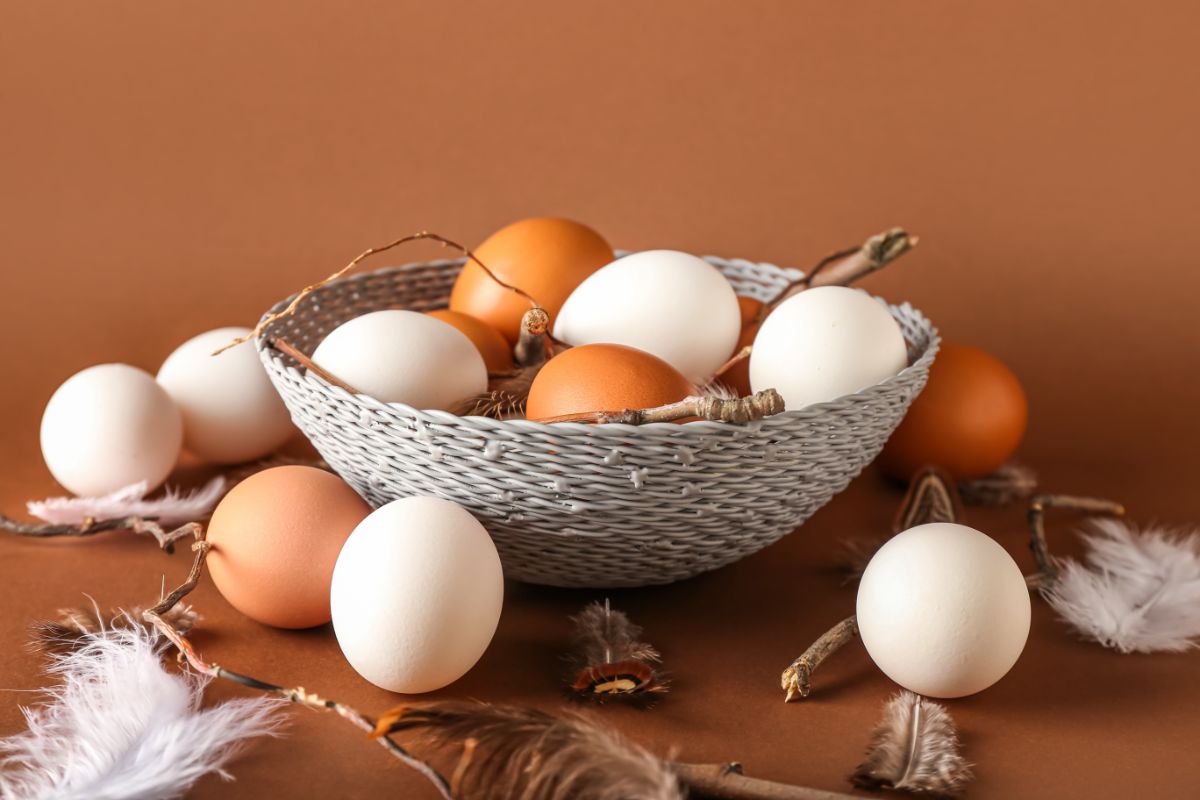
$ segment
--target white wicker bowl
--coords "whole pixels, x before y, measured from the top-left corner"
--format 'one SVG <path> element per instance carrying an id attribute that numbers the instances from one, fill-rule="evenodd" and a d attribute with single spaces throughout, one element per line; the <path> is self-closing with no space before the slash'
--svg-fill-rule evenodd
<path id="1" fill-rule="evenodd" d="M 294 420 L 328 463 L 374 506 L 409 495 L 437 495 L 470 509 L 492 534 L 508 576 L 525 582 L 570 587 L 616 587 L 669 583 L 726 565 L 773 543 L 805 521 L 874 459 L 925 382 L 938 347 L 938 334 L 926 318 L 907 304 L 890 307 L 910 346 L 910 367 L 877 385 L 839 399 L 741 426 L 707 421 L 634 426 L 494 420 L 382 403 L 335 387 L 268 345 L 269 338 L 282 337 L 308 355 L 336 325 L 369 311 L 399 306 L 423 311 L 444 306 L 462 259 L 391 268 L 344 278 L 319 289 L 302 302 L 295 314 L 271 324 L 256 341 L 262 361 Z M 767 301 L 802 273 L 765 264 L 705 257 L 726 274 L 739 293 Z"/>

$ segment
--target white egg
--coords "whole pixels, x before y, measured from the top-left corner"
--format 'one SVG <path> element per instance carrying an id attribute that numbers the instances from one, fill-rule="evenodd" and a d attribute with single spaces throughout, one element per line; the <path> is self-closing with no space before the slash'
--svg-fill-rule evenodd
<path id="1" fill-rule="evenodd" d="M 785 301 L 766 318 L 754 340 L 749 366 L 750 387 L 755 391 L 773 388 L 780 392 L 789 411 L 840 397 L 874 385 L 902 370 L 907 364 L 906 344 L 900 328 L 885 306 L 860 290 L 837 286 L 826 286 L 803 291 Z"/>
<path id="2" fill-rule="evenodd" d="M 857 596 L 858 625 L 862 641 L 875 664 L 892 680 L 915 693 L 933 697 L 959 697 L 982 691 L 1001 679 L 1015 664 L 1025 645 L 1030 627 L 1031 605 L 1024 577 L 1011 556 L 989 536 L 967 526 L 949 523 L 933 523 L 917 526 L 894 536 L 874 555 L 863 574 Z"/>
<path id="3" fill-rule="evenodd" d="M 463 676 L 485 652 L 496 630 L 503 602 L 503 573 L 496 549 L 486 530 L 470 513 L 452 501 L 422 496 L 396 500 L 374 511 L 356 527 L 341 550 L 334 569 L 331 591 L 332 622 L 342 652 L 358 673 L 377 686 L 399 693 L 422 693 L 442 688 Z"/>
<path id="4" fill-rule="evenodd" d="M 657 250 L 636 253 L 618 259 L 589 276 L 571 294 L 556 317 L 554 337 L 571 345 L 609 343 L 630 346 L 660 357 L 694 382 L 706 381 L 732 354 L 740 333 L 740 313 L 736 293 L 720 271 L 701 258 L 677 251 Z"/>
<path id="5" fill-rule="evenodd" d="M 348 321 L 331 332 L 319 345 L 311 357 L 314 362 L 350 386 L 383 402 L 403 403 L 421 409 L 449 409 L 462 400 L 484 392 L 487 387 L 487 370 L 481 355 L 469 339 L 455 327 L 428 315 L 406 310 L 384 310 L 366 314 Z"/>
<path id="6" fill-rule="evenodd" d="M 272 385 L 251 342 L 240 344 L 214 357 L 212 353 L 232 340 L 251 332 L 248 328 L 226 327 L 199 334 L 178 347 L 164 362 L 157 375 L 157 381 L 173 399 L 183 415 L 185 448 L 204 460 L 221 464 L 238 463 L 260 458 L 273 452 L 287 441 L 294 431 L 287 409 Z"/>
<path id="7" fill-rule="evenodd" d="M 163 388 L 144 370 L 122 364 L 104 364 L 85 369 L 71 377 L 58 388 L 48 402 L 41 421 L 40 440 L 45 463 L 57 481 L 74 494 L 81 496 L 100 496 L 143 481 L 152 489 L 163 483 L 177 461 L 182 443 L 182 422 L 179 410 Z"/>

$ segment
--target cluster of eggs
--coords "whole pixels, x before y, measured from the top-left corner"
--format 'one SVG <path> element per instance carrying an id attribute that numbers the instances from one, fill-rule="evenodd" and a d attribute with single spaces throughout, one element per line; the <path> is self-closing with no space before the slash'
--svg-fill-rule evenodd
<path id="1" fill-rule="evenodd" d="M 333 330 L 313 351 L 313 363 L 348 385 L 379 400 L 447 411 L 487 389 L 489 374 L 513 369 L 512 352 L 531 299 L 549 315 L 553 338 L 570 346 L 545 364 L 531 385 L 526 411 L 529 419 L 548 419 L 573 414 L 652 407 L 682 400 L 714 376 L 751 335 L 754 345 L 743 387 L 736 377 L 730 381 L 741 394 L 773 387 L 781 393 L 789 410 L 829 400 L 875 384 L 907 366 L 907 349 L 901 330 L 885 306 L 858 290 L 828 286 L 803 292 L 782 303 L 759 325 L 761 305 L 738 296 L 722 272 L 704 259 L 679 251 L 651 250 L 618 257 L 602 237 L 584 224 L 562 219 L 537 218 L 518 221 L 493 234 L 473 251 L 477 261 L 466 262 L 452 289 L 447 310 L 425 314 L 394 309 L 371 312 L 352 319 Z"/>
<path id="2" fill-rule="evenodd" d="M 48 468 L 60 484 L 79 496 L 100 496 L 141 482 L 150 490 L 160 485 L 175 466 L 183 449 L 211 464 L 232 464 L 254 460 L 274 452 L 294 434 L 289 414 L 268 378 L 251 344 L 242 344 L 213 359 L 212 352 L 250 329 L 229 327 L 204 332 L 179 346 L 162 364 L 156 376 L 127 364 L 102 364 L 82 370 L 60 385 L 47 404 L 41 422 L 41 449 Z"/>

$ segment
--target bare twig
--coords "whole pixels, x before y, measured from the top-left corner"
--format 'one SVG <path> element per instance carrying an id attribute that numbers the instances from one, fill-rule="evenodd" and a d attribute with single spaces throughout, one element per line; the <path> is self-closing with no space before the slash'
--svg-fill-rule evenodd
<path id="1" fill-rule="evenodd" d="M 170 613 L 197 585 L 203 572 L 204 564 L 211 545 L 206 541 L 204 527 L 197 525 L 194 530 L 195 540 L 192 546 L 195 556 L 189 573 L 184 582 L 154 606 L 143 612 L 143 618 L 168 639 L 191 668 L 203 675 L 226 680 L 267 693 L 315 710 L 331 711 L 365 733 L 374 732 L 375 722 L 352 707 L 320 696 L 301 687 L 285 687 L 235 672 L 201 658 L 190 642 L 169 620 Z M 446 800 L 452 800 L 448 784 L 443 776 L 427 763 L 411 754 L 387 736 L 377 737 L 377 742 L 396 758 L 426 777 Z"/>
<path id="2" fill-rule="evenodd" d="M 466 247 L 438 234 L 426 231 L 421 231 L 400 238 L 381 246 L 369 248 L 358 255 L 345 266 L 324 279 L 301 289 L 286 307 L 263 318 L 250 333 L 235 339 L 213 353 L 217 355 L 235 346 L 257 337 L 267 327 L 277 321 L 292 315 L 304 299 L 314 291 L 342 277 L 367 258 L 417 240 L 430 240 L 459 251 L 476 264 L 494 281 L 502 287 L 526 299 L 532 307 L 540 307 L 536 300 L 523 290 L 503 281 L 488 267 L 484 264 Z"/>
<path id="3" fill-rule="evenodd" d="M 1030 468 L 1022 464 L 1011 462 L 1003 465 L 992 473 L 981 478 L 959 482 L 959 490 L 964 502 L 972 505 L 993 506 L 1004 506 L 1018 499 L 1028 498 L 1037 490 L 1037 474 Z"/>
<path id="4" fill-rule="evenodd" d="M 781 677 L 781 686 L 785 692 L 785 702 L 808 696 L 811 690 L 810 681 L 811 675 L 821 664 L 827 658 L 857 636 L 859 632 L 856 614 L 843 620 L 821 636 L 800 656 L 785 669 Z"/>
<path id="5" fill-rule="evenodd" d="M 773 782 L 749 777 L 743 774 L 742 764 L 735 762 L 717 764 L 674 764 L 673 768 L 681 783 L 688 787 L 691 794 L 721 800 L 851 800 L 853 795 Z"/>
<path id="6" fill-rule="evenodd" d="M 520 367 L 529 367 L 544 362 L 547 358 L 547 342 L 550 319 L 549 315 L 543 308 L 535 306 L 526 311 L 522 317 L 520 327 L 519 337 L 514 349 L 514 359 Z"/>
<path id="7" fill-rule="evenodd" d="M 189 523 L 167 532 L 152 519 L 134 516 L 102 520 L 90 520 L 81 525 L 34 523 L 22 522 L 0 514 L 0 530 L 19 536 L 38 538 L 71 537 L 86 537 L 109 531 L 128 530 L 140 535 L 152 537 L 161 549 L 169 553 L 173 552 L 175 542 L 193 536 L 193 527 L 197 523 Z"/>
<path id="8" fill-rule="evenodd" d="M 737 423 L 743 423 L 780 413 L 784 410 L 784 401 L 775 389 L 767 389 L 744 398 L 726 399 L 711 396 L 692 396 L 678 402 L 647 409 L 579 413 L 539 419 L 543 423 L 579 422 L 599 424 L 617 424 L 640 425 L 661 422 L 667 422 L 694 417 L 709 420 Z"/>
<path id="9" fill-rule="evenodd" d="M 291 357 L 307 370 L 317 375 L 327 382 L 344 390 L 351 394 L 365 394 L 333 375 L 318 365 L 309 357 L 285 339 L 278 336 L 269 340 L 268 344 L 277 350 Z"/>
<path id="10" fill-rule="evenodd" d="M 1058 577 L 1058 564 L 1049 551 L 1045 530 L 1044 520 L 1046 509 L 1065 509 L 1081 511 L 1092 514 L 1123 516 L 1125 512 L 1124 506 L 1113 501 L 1087 497 L 1042 494 L 1034 497 L 1030 504 L 1027 517 L 1030 530 L 1030 545 L 1037 567 L 1037 572 L 1026 576 L 1026 582 L 1032 588 L 1043 588 L 1055 582 Z"/>
<path id="11" fill-rule="evenodd" d="M 757 316 L 758 321 L 763 320 L 777 307 L 790 297 L 809 288 L 828 285 L 847 285 L 889 264 L 916 246 L 919 239 L 900 228 L 894 228 L 871 237 L 862 246 L 837 252 L 826 257 L 802 277 L 788 285 L 771 302 L 764 305 Z"/>

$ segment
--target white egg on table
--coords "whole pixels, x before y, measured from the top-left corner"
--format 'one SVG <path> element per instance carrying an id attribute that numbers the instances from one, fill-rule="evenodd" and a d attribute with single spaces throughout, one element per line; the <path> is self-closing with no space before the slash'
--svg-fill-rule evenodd
<path id="1" fill-rule="evenodd" d="M 706 381 L 731 356 L 740 335 L 741 317 L 737 297 L 730 283 L 716 267 L 691 254 L 667 250 L 653 250 L 631 254 L 618 259 L 590 275 L 570 295 L 557 316 L 553 336 L 570 345 L 605 343 L 626 345 L 649 353 L 665 360 L 693 382 Z"/>
<path id="2" fill-rule="evenodd" d="M 874 385 L 902 370 L 907 364 L 907 347 L 901 329 L 886 307 L 862 291 L 840 286 L 823 286 L 803 291 L 783 302 L 765 319 L 754 340 L 749 365 L 750 384 L 753 391 L 774 388 L 781 394 L 789 411 L 844 396 Z"/>
<path id="3" fill-rule="evenodd" d="M 477 348 L 461 331 L 444 321 L 413 311 L 392 309 L 373 312 L 349 320 L 332 331 L 318 346 L 311 357 L 315 363 L 353 388 L 383 402 L 403 403 L 419 409 L 451 409 L 457 403 L 487 390 L 487 369 Z"/>
<path id="4" fill-rule="evenodd" d="M 463 676 L 481 658 L 495 633 L 503 602 L 503 572 L 496 549 L 486 530 L 470 513 L 454 502 L 420 495 L 393 501 L 372 512 L 355 528 L 341 550 L 332 576 L 331 607 L 334 632 L 344 655 L 359 674 L 379 687 L 399 693 L 422 693 L 442 688 Z"/>
<path id="5" fill-rule="evenodd" d="M 240 463 L 264 457 L 282 446 L 294 432 L 287 409 L 268 378 L 252 342 L 245 342 L 214 356 L 214 352 L 234 339 L 250 333 L 250 328 L 226 327 L 208 331 L 189 339 L 170 354 L 160 368 L 156 379 L 173 399 L 183 415 L 185 449 L 207 461 L 220 464 Z"/>
<path id="6" fill-rule="evenodd" d="M 1031 606 L 1026 581 L 1012 557 L 994 539 L 968 526 L 950 523 L 930 523 L 901 532 L 884 544 L 872 558 L 862 576 L 857 597 L 857 621 L 862 641 L 874 663 L 892 680 L 917 694 L 946 698 L 960 697 L 984 690 L 1002 678 L 1016 662 L 1024 649 L 1030 628 Z"/>
<path id="7" fill-rule="evenodd" d="M 162 483 L 175 465 L 181 449 L 183 431 L 180 411 L 163 388 L 146 371 L 124 364 L 102 364 L 82 370 L 62 384 L 51 397 L 43 413 L 40 431 L 41 450 L 47 467 L 60 484 L 77 496 L 101 496 L 140 482 L 153 489 Z"/>

